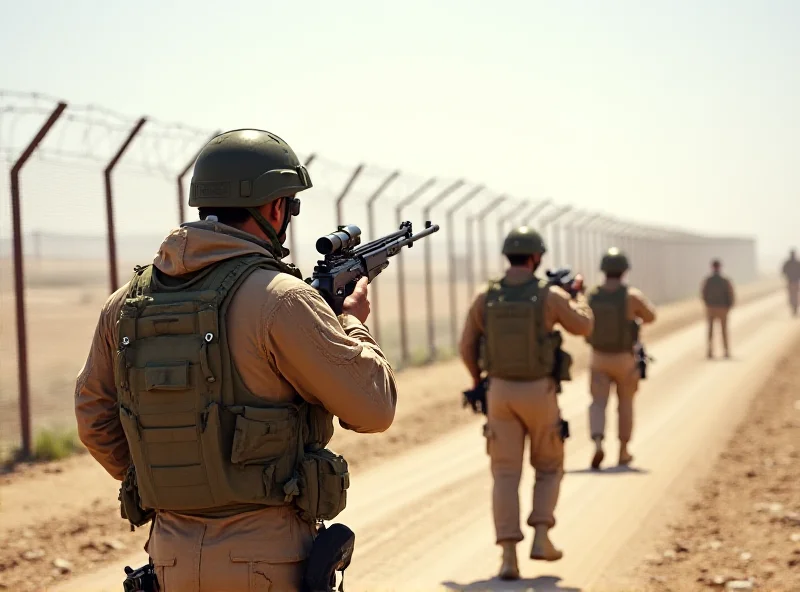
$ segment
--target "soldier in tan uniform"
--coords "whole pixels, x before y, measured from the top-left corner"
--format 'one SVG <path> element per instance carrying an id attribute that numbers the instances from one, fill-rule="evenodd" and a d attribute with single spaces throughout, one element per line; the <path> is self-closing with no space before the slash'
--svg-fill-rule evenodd
<path id="1" fill-rule="evenodd" d="M 87 361 L 76 382 L 75 411 L 81 440 L 112 477 L 123 482 L 121 497 L 127 518 L 137 526 L 153 520 L 147 547 L 162 592 L 300 591 L 304 566 L 322 521 L 332 519 L 344 508 L 349 480 L 346 460 L 325 448 L 332 435 L 334 414 L 342 427 L 362 433 L 383 432 L 393 423 L 397 388 L 392 369 L 364 324 L 369 312 L 366 281 L 360 282 L 337 318 L 318 292 L 303 281 L 297 269 L 281 261 L 288 252 L 282 246 L 290 218 L 300 212 L 295 194 L 312 186 L 308 174 L 284 140 L 261 130 L 235 130 L 213 138 L 197 158 L 188 205 L 199 208 L 201 221 L 182 225 L 166 237 L 151 265 L 138 268 L 131 281 L 112 295 L 102 309 Z"/>
<path id="2" fill-rule="evenodd" d="M 714 326 L 716 322 L 720 323 L 725 359 L 730 357 L 728 326 L 728 317 L 730 310 L 735 305 L 735 292 L 731 281 L 721 273 L 721 263 L 720 259 L 713 259 L 712 264 L 712 273 L 704 281 L 701 288 L 701 296 L 706 308 L 708 326 L 707 341 L 707 355 L 709 359 L 713 358 L 713 342 Z"/>
<path id="3" fill-rule="evenodd" d="M 789 259 L 784 264 L 782 268 L 782 273 L 786 279 L 790 306 L 793 316 L 797 316 L 798 310 L 798 305 L 800 290 L 800 262 L 796 256 L 796 251 L 792 248 Z"/>
<path id="4" fill-rule="evenodd" d="M 603 256 L 600 267 L 605 276 L 605 282 L 588 293 L 588 301 L 595 320 L 593 332 L 587 340 L 592 347 L 590 383 L 592 402 L 589 408 L 589 420 L 591 436 L 597 446 L 590 465 L 597 470 L 604 459 L 603 441 L 605 434 L 606 410 L 612 382 L 614 384 L 618 400 L 619 465 L 628 465 L 633 458 L 628 449 L 633 427 L 633 398 L 638 389 L 640 374 L 634 355 L 634 346 L 638 340 L 639 324 L 653 322 L 656 317 L 655 309 L 641 291 L 624 283 L 623 277 L 630 267 L 627 256 L 616 248 L 612 248 Z"/>
<path id="5" fill-rule="evenodd" d="M 481 381 L 481 357 L 489 380 L 486 435 L 493 479 L 493 511 L 497 544 L 502 547 L 503 555 L 500 577 L 504 579 L 519 579 L 516 546 L 524 538 L 520 526 L 519 486 L 522 469 L 525 438 L 530 438 L 530 461 L 536 472 L 532 511 L 527 523 L 536 529 L 530 556 L 534 559 L 552 561 L 560 559 L 563 553 L 550 542 L 548 532 L 555 524 L 554 513 L 563 472 L 565 426 L 561 419 L 554 374 L 568 380 L 569 361 L 556 368 L 556 351 L 560 346 L 560 334 L 553 330 L 557 323 L 571 334 L 586 336 L 592 331 L 593 317 L 582 295 L 582 279 L 578 276 L 572 288 L 575 293 L 574 299 L 562 288 L 549 285 L 534 275 L 546 250 L 541 236 L 531 228 L 523 227 L 510 232 L 501 250 L 511 264 L 503 279 L 491 282 L 487 291 L 478 295 L 469 310 L 460 345 L 460 354 L 477 388 Z"/>

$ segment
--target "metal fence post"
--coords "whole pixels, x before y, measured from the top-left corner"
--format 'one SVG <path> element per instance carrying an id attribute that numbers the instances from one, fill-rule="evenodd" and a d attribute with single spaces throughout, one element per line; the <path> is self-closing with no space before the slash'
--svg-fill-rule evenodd
<path id="1" fill-rule="evenodd" d="M 433 291 L 432 266 L 432 253 L 431 240 L 426 240 L 423 245 L 424 263 L 424 273 L 426 304 L 427 328 L 428 345 L 429 353 L 428 361 L 432 362 L 437 356 L 435 334 L 434 302 Z M 430 220 L 430 216 L 431 208 L 436 204 L 441 202 L 464 184 L 464 180 L 457 180 L 435 196 L 423 206 L 423 218 L 425 221 Z"/>
<path id="2" fill-rule="evenodd" d="M 564 215 L 573 210 L 572 206 L 566 205 L 568 206 L 563 206 L 543 219 L 541 223 L 541 230 L 543 238 L 549 226 L 555 222 Z M 550 249 L 553 253 L 553 267 L 558 267 L 558 260 L 561 255 L 560 251 L 561 247 L 558 243 L 558 236 L 556 233 L 555 228 L 553 228 L 553 243 Z"/>
<path id="3" fill-rule="evenodd" d="M 508 221 L 514 217 L 519 215 L 522 210 L 528 202 L 528 200 L 524 199 L 517 203 L 505 214 L 498 217 L 497 226 L 497 236 L 498 244 L 502 245 L 505 237 L 505 228 Z M 501 263 L 501 272 L 502 270 L 502 263 L 503 259 L 501 254 L 499 259 Z"/>
<path id="4" fill-rule="evenodd" d="M 184 184 L 184 179 L 195 163 L 199 155 L 205 147 L 210 141 L 221 133 L 219 130 L 212 134 L 211 136 L 201 148 L 196 152 L 194 156 L 186 165 L 178 175 L 176 179 L 178 192 L 178 222 L 180 226 L 185 220 L 185 207 L 187 204 L 185 197 Z"/>
<path id="5" fill-rule="evenodd" d="M 25 294 L 23 254 L 23 230 L 21 220 L 21 195 L 19 177 L 22 168 L 67 107 L 66 102 L 59 102 L 46 121 L 12 167 L 10 177 L 13 235 L 13 248 L 15 291 L 17 342 L 17 357 L 21 438 L 21 456 L 28 459 L 32 454 L 32 438 L 30 404 L 30 391 L 28 367 L 26 322 L 25 313 Z"/>
<path id="6" fill-rule="evenodd" d="M 474 268 L 474 251 L 473 247 L 474 227 L 474 218 L 471 216 L 467 216 L 465 223 L 467 240 L 465 244 L 466 272 L 468 295 L 467 301 L 469 302 L 474 297 L 475 293 Z"/>
<path id="7" fill-rule="evenodd" d="M 456 211 L 468 203 L 484 189 L 484 185 L 479 185 L 467 193 L 455 204 L 448 209 L 446 213 L 446 229 L 448 256 L 449 276 L 449 296 L 451 323 L 451 340 L 452 348 L 457 352 L 458 338 L 458 330 L 457 297 L 456 286 L 457 280 L 455 254 L 455 232 L 453 226 L 453 218 Z"/>
<path id="8" fill-rule="evenodd" d="M 297 242 L 296 238 L 297 234 L 296 230 L 297 226 L 297 217 L 293 217 L 287 230 L 289 245 L 289 249 L 292 262 L 299 267 L 299 262 L 297 250 Z M 311 153 L 303 164 L 307 169 L 316 157 L 316 153 Z"/>
<path id="9" fill-rule="evenodd" d="M 401 359 L 403 365 L 407 365 L 410 359 L 410 354 L 408 346 L 408 330 L 407 325 L 405 279 L 403 252 L 397 254 L 398 284 L 398 299 L 401 343 Z M 436 182 L 436 178 L 430 178 L 395 206 L 396 221 L 398 228 L 402 222 L 402 212 L 403 208 L 411 204 L 423 194 Z"/>
<path id="10" fill-rule="evenodd" d="M 480 251 L 481 267 L 482 281 L 486 281 L 488 278 L 487 253 L 485 226 L 485 221 L 487 214 L 507 199 L 507 195 L 499 195 L 476 215 L 479 233 L 478 244 Z"/>
<path id="11" fill-rule="evenodd" d="M 386 178 L 367 200 L 367 210 L 368 224 L 370 235 L 370 239 L 373 240 L 377 238 L 377 231 L 374 218 L 374 203 L 386 189 L 399 175 L 400 171 L 394 171 Z M 372 325 L 372 329 L 375 340 L 380 344 L 379 291 L 378 293 L 379 282 L 375 282 L 370 288 L 370 301 L 373 306 L 371 313 L 374 319 Z"/>
<path id="12" fill-rule="evenodd" d="M 118 288 L 118 275 L 117 264 L 116 241 L 113 208 L 113 192 L 111 180 L 111 173 L 135 137 L 146 122 L 146 118 L 142 117 L 138 121 L 105 169 L 104 171 L 107 219 L 109 269 L 110 293 L 115 292 Z"/>
<path id="13" fill-rule="evenodd" d="M 357 166 L 340 194 L 339 195 L 336 201 L 336 210 L 337 226 L 344 224 L 343 221 L 343 201 L 348 194 L 353 184 L 362 171 L 365 165 L 362 163 Z"/>
<path id="14" fill-rule="evenodd" d="M 527 226 L 545 209 L 553 203 L 550 198 L 546 198 L 546 199 L 540 202 L 533 207 L 530 212 L 526 213 L 522 218 L 523 224 Z"/>

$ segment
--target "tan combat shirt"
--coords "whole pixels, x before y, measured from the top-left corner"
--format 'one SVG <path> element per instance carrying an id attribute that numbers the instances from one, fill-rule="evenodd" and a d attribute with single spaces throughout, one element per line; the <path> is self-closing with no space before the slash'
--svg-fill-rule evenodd
<path id="1" fill-rule="evenodd" d="M 226 320 L 232 359 L 247 387 L 268 401 L 290 401 L 297 393 L 310 403 L 321 405 L 338 417 L 343 427 L 362 433 L 385 431 L 393 422 L 397 396 L 397 388 L 392 368 L 378 345 L 361 322 L 346 313 L 337 318 L 319 294 L 303 281 L 290 275 L 266 270 L 256 270 L 242 284 L 232 297 Z M 118 414 L 113 361 L 118 342 L 116 323 L 127 291 L 126 285 L 113 294 L 103 306 L 87 360 L 76 384 L 75 410 L 80 438 L 97 461 L 117 480 L 122 480 L 130 461 L 128 446 Z M 158 269 L 171 276 L 180 276 L 235 256 L 266 251 L 255 243 L 221 232 L 230 228 L 212 222 L 202 227 L 184 227 L 173 231 L 163 242 L 153 262 Z M 294 515 L 278 507 L 262 510 L 265 520 L 258 528 L 273 529 L 276 535 L 287 532 L 286 520 L 295 520 Z M 280 555 L 302 557 L 309 543 L 304 536 L 292 541 L 283 540 Z M 180 522 L 181 514 L 162 512 L 169 519 Z"/>
<path id="2" fill-rule="evenodd" d="M 592 333 L 594 318 L 584 296 L 580 293 L 574 301 L 565 290 L 554 286 L 547 291 L 544 306 L 544 315 L 545 331 L 552 331 L 556 324 L 560 325 L 568 332 L 574 335 L 586 336 Z M 476 296 L 469 310 L 460 343 L 460 356 L 473 378 L 480 376 L 479 357 L 480 340 L 484 332 L 486 294 L 485 290 Z M 533 276 L 532 272 L 524 268 L 511 267 L 506 271 L 505 280 L 509 285 L 520 285 L 531 280 Z"/>

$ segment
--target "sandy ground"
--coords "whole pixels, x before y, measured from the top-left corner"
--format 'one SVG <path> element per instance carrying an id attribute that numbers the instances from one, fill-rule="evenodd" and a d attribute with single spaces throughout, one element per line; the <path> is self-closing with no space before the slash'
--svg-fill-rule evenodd
<path id="1" fill-rule="evenodd" d="M 735 430 L 724 451 L 686 507 L 686 512 L 650 543 L 643 562 L 616 583 L 619 588 L 647 592 L 670 592 L 722 588 L 768 590 L 772 592 L 800 591 L 800 437 L 800 341 L 795 341 L 750 405 L 745 418 Z"/>
<path id="2" fill-rule="evenodd" d="M 70 575 L 90 572 L 141 547 L 147 532 L 130 533 L 126 525 L 118 519 L 115 483 L 87 455 L 60 463 L 27 467 L 15 473 L 3 476 L 0 482 L 0 584 L 19 591 L 49 589 L 48 582 L 70 579 Z M 427 465 L 426 455 L 455 440 L 474 456 L 469 462 L 480 472 L 478 482 L 485 490 L 485 461 L 475 417 L 461 408 L 459 393 L 467 385 L 467 374 L 456 361 L 424 368 L 412 369 L 400 373 L 400 397 L 395 424 L 386 434 L 363 436 L 339 430 L 333 441 L 334 448 L 350 457 L 358 492 L 368 493 L 371 487 L 381 488 L 383 460 L 408 458 L 410 473 L 414 464 Z M 703 313 L 698 302 L 692 301 L 660 307 L 660 320 L 645 336 L 658 360 L 652 370 L 660 375 L 676 369 L 664 352 L 684 357 L 693 364 L 703 357 L 703 327 L 696 324 L 678 345 L 668 345 L 673 336 L 686 333 L 681 327 L 698 320 Z M 750 335 L 757 326 L 752 314 L 770 314 L 782 318 L 783 300 L 777 295 L 759 304 L 743 305 L 734 315 L 736 323 L 732 329 L 735 354 L 739 339 L 754 338 Z M 585 403 L 586 379 L 578 375 L 566 392 L 563 401 L 574 401 L 570 408 L 576 417 L 573 430 L 576 445 L 584 446 L 580 425 Z M 773 282 L 741 289 L 741 302 L 752 302 L 775 287 Z M 576 359 L 575 367 L 578 374 L 586 363 L 586 346 L 579 340 L 570 340 L 569 347 Z M 396 496 L 388 491 L 383 495 L 414 509 L 417 497 L 398 490 Z M 354 491 L 355 510 L 348 509 L 348 515 L 358 514 L 358 525 L 370 512 Z M 479 491 L 475 508 L 485 515 L 488 509 L 486 496 Z M 451 483 L 445 471 L 445 489 L 461 500 L 458 484 Z M 486 539 L 490 528 L 483 515 L 480 539 Z M 348 590 L 358 577 L 348 576 Z M 450 460 L 440 459 L 446 466 Z M 488 556 L 495 556 L 490 547 Z M 402 523 L 395 515 L 392 520 Z"/>

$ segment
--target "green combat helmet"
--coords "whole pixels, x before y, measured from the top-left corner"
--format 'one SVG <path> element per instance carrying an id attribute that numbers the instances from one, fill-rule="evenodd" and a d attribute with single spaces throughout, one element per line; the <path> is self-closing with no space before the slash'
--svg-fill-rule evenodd
<path id="1" fill-rule="evenodd" d="M 509 233 L 504 241 L 502 251 L 502 255 L 525 255 L 542 254 L 546 253 L 546 249 L 544 241 L 540 233 L 533 229 L 526 226 L 522 226 L 515 229 Z"/>
<path id="2" fill-rule="evenodd" d="M 309 174 L 289 145 L 277 135 L 263 130 L 249 129 L 227 131 L 215 137 L 202 149 L 196 160 L 190 188 L 189 206 L 200 208 L 245 208 L 267 235 L 276 249 L 276 255 L 284 250 L 277 238 L 285 232 L 291 217 L 300 214 L 300 200 L 292 196 L 313 186 Z M 281 229 L 277 233 L 256 208 L 283 197 L 288 197 L 288 211 Z"/>
<path id="3" fill-rule="evenodd" d="M 603 273 L 621 274 L 628 270 L 630 267 L 628 260 L 625 254 L 615 247 L 611 247 L 603 257 L 602 259 L 600 268 Z"/>

